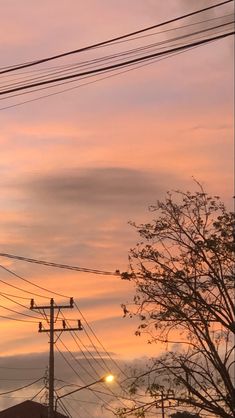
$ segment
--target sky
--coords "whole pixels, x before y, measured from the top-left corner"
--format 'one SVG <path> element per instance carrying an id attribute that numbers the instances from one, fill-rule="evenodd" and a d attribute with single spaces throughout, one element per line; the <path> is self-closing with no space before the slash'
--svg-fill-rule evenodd
<path id="1" fill-rule="evenodd" d="M 196 186 L 193 177 L 202 183 L 208 193 L 220 195 L 228 207 L 232 207 L 233 185 L 233 40 L 227 38 L 156 63 L 52 97 L 0 111 L 0 173 L 0 252 L 113 272 L 117 269 L 125 272 L 128 268 L 128 250 L 138 242 L 138 235 L 128 221 L 145 222 L 152 218 L 147 209 L 171 189 L 195 190 Z M 0 7 L 1 66 L 11 65 L 67 51 L 156 23 L 195 10 L 195 2 L 182 0 L 118 0 L 89 0 L 82 2 L 64 0 L 32 3 L 28 0 L 2 0 Z M 66 296 L 73 296 L 86 319 L 91 325 L 107 350 L 120 363 L 158 354 L 165 348 L 147 343 L 147 337 L 135 337 L 138 320 L 123 318 L 121 304 L 132 300 L 134 290 L 131 283 L 122 280 L 117 276 L 106 276 L 68 271 L 39 266 L 1 257 L 1 264 L 24 278 L 48 289 Z M 1 364 L 24 364 L 26 358 L 30 361 L 39 355 L 42 369 L 46 363 L 48 346 L 47 336 L 37 334 L 37 323 L 23 323 L 1 318 Z M 55 297 L 56 303 L 69 303 L 67 299 L 37 289 L 2 269 L 0 273 L 0 291 L 18 296 L 26 294 L 8 286 L 9 284 L 50 297 Z M 29 300 L 1 298 L 0 315 L 15 318 L 21 317 L 6 310 L 3 306 L 26 313 L 27 309 L 19 308 L 15 301 L 29 305 Z M 73 352 L 77 349 L 66 335 L 64 339 Z M 79 319 L 77 310 L 65 314 L 70 318 Z M 197 9 L 214 1 L 197 1 Z M 48 299 L 40 299 L 35 296 L 36 303 L 48 303 Z M 1 382 L 1 388 L 5 390 L 7 382 Z M 226 6 L 226 13 L 231 12 L 231 6 Z"/>

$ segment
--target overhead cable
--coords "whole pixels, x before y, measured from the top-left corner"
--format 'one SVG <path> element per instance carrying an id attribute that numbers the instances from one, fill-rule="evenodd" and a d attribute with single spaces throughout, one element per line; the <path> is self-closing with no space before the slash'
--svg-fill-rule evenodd
<path id="1" fill-rule="evenodd" d="M 41 320 L 41 318 L 39 317 L 35 317 L 35 316 L 24 313 L 22 313 L 18 311 L 12 309 L 4 306 L 2 305 L 0 305 L 0 308 L 7 310 L 7 311 L 15 313 L 19 315 L 32 318 Z"/>
<path id="2" fill-rule="evenodd" d="M 0 396 L 3 395 L 19 391 L 29 387 L 37 383 L 43 379 L 43 377 L 42 377 L 38 379 L 29 384 L 26 385 L 12 390 L 0 393 Z"/>
<path id="3" fill-rule="evenodd" d="M 73 339 L 84 357 L 91 368 L 95 373 L 97 377 L 101 377 L 100 376 L 97 371 L 97 369 L 93 366 L 92 361 L 93 360 L 98 366 L 104 370 L 104 372 L 109 373 L 110 371 L 110 367 L 106 360 L 103 358 L 86 330 L 86 328 L 83 323 L 83 330 L 87 337 L 96 354 L 98 355 L 98 358 L 94 357 L 93 353 L 83 344 L 82 339 L 78 337 L 76 333 L 71 331 L 70 333 Z M 102 346 L 103 352 L 105 352 L 116 368 L 118 368 L 121 373 L 127 377 L 126 375 L 120 367 L 109 354 L 103 345 Z M 87 351 L 91 358 L 91 361 L 89 358 L 81 348 L 80 344 L 81 344 L 83 348 Z M 82 316 L 83 318 L 85 323 L 91 328 L 85 318 L 83 314 Z M 97 341 L 99 342 L 99 340 L 93 330 L 93 333 Z M 110 388 L 108 387 L 109 392 L 110 392 L 115 396 L 116 396 Z M 62 312 L 62 316 L 69 324 L 69 320 L 66 320 L 66 318 Z M 71 352 L 69 353 L 73 356 L 74 360 L 78 362 L 79 361 L 75 358 Z M 118 387 L 119 385 L 123 391 L 123 389 L 120 385 L 118 381 Z M 81 311 L 79 310 L 80 315 L 81 315 Z M 62 340 L 61 343 L 63 343 Z"/>
<path id="4" fill-rule="evenodd" d="M 27 283 L 32 285 L 33 286 L 45 291 L 49 293 L 55 294 L 55 295 L 66 298 L 71 298 L 68 296 L 66 296 L 62 294 L 58 293 L 46 288 L 36 284 L 29 280 L 24 278 L 21 276 L 17 274 L 11 270 L 2 265 L 0 265 L 0 268 L 4 269 L 6 271 L 16 277 Z M 28 293 L 33 294 L 37 296 L 44 297 L 44 296 L 34 293 L 26 291 Z M 1 279 L 0 281 L 2 281 Z"/>
<path id="5" fill-rule="evenodd" d="M 125 74 L 140 68 L 146 67 L 152 65 L 156 62 L 159 62 L 169 58 L 175 56 L 185 53 L 189 51 L 201 47 L 199 46 L 192 47 L 186 50 L 181 51 L 174 53 L 166 55 L 163 57 L 152 59 L 151 61 L 140 64 L 134 64 L 132 67 L 113 73 L 113 71 L 108 71 L 109 74 L 105 76 L 97 78 L 94 80 L 79 84 L 69 88 L 64 89 L 47 94 L 46 94 L 26 100 L 9 105 L 0 108 L 0 111 L 6 110 L 12 108 L 20 106 L 47 98 L 54 96 L 59 95 L 63 93 L 75 90 L 79 88 L 94 84 L 101 81 L 105 80 Z M 37 89 L 32 92 L 41 91 L 47 88 L 40 88 L 42 89 Z M 70 82 L 63 82 L 65 83 L 60 83 L 60 85 L 64 84 L 68 84 Z M 58 85 L 50 87 L 56 88 Z M 209 43 L 215 42 L 214 40 Z M 90 77 L 83 77 L 86 78 L 92 78 Z M 92 76 L 93 79 L 96 76 Z M 31 92 L 25 92 L 28 93 L 33 93 Z M 77 80 L 74 81 L 77 82 Z"/>
<path id="6" fill-rule="evenodd" d="M 62 70 L 67 71 L 77 67 L 79 65 L 80 67 L 82 63 L 72 63 L 70 64 L 57 65 L 44 68 L 36 68 L 29 70 L 25 71 L 21 71 L 17 73 L 2 75 L 1 79 L 8 78 L 17 78 L 21 81 L 26 79 L 31 75 L 36 73 L 39 74 L 47 73 L 47 75 L 55 73 L 55 70 Z M 234 17 L 233 13 L 215 17 L 209 19 L 205 19 L 200 21 L 192 22 L 188 24 L 179 26 L 174 26 L 173 28 L 160 31 L 148 34 L 142 35 L 138 37 L 133 38 L 129 40 L 125 40 L 125 42 L 128 42 L 144 38 L 174 31 L 180 30 L 194 26 L 215 21 L 229 17 Z M 85 61 L 85 63 L 97 62 L 97 60 L 102 60 L 106 58 L 106 57 Z M 174 38 L 170 40 L 172 41 L 174 39 Z M 205 29 L 209 30 L 210 28 Z M 119 42 L 114 43 L 118 44 Z M 114 56 L 119 55 L 115 54 Z"/>
<path id="7" fill-rule="evenodd" d="M 87 383 L 83 381 L 81 377 L 74 367 L 71 364 L 67 359 L 63 352 L 60 350 L 57 344 L 55 344 L 55 346 L 57 350 L 63 358 L 64 360 L 73 371 L 80 380 L 84 382 L 84 384 L 85 386 L 86 384 Z M 88 388 L 96 397 L 97 398 L 103 402 L 106 402 L 90 388 Z"/>
<path id="8" fill-rule="evenodd" d="M 21 86 L 25 86 L 34 81 L 38 81 L 44 79 L 50 80 L 51 77 L 57 74 L 64 74 L 70 72 L 70 73 L 75 71 L 75 69 L 91 67 L 92 66 L 109 61 L 115 62 L 118 60 L 122 59 L 126 56 L 136 56 L 139 54 L 143 54 L 143 52 L 155 49 L 158 47 L 158 49 L 169 48 L 169 46 L 173 41 L 177 41 L 181 40 L 208 32 L 223 28 L 230 25 L 234 23 L 234 19 L 225 23 L 222 23 L 215 26 L 210 27 L 202 28 L 196 31 L 160 41 L 127 50 L 93 59 L 88 60 L 75 63 L 68 65 L 64 68 L 60 69 L 60 67 L 54 70 L 48 69 L 46 74 L 35 74 L 23 77 L 16 80 L 7 80 L 1 87 L 2 92 L 8 87 Z M 170 46 L 178 46 L 181 44 L 173 44 Z M 9 97 L 15 97 L 18 95 L 12 95 Z M 214 32 L 215 35 L 218 32 Z"/>
<path id="9" fill-rule="evenodd" d="M 29 400 L 33 401 L 43 390 L 47 389 L 45 385 Z"/>
<path id="10" fill-rule="evenodd" d="M 56 268 L 72 270 L 82 272 L 98 274 L 107 275 L 120 275 L 119 271 L 113 272 L 105 271 L 94 269 L 85 268 L 66 264 L 62 264 L 58 263 L 50 262 L 43 260 L 34 259 L 6 253 L 0 253 L 0 256 L 3 257 L 14 259 L 31 263 L 34 263 L 51 267 L 56 267 Z M 68 298 L 67 297 L 69 296 L 66 296 L 58 294 L 60 296 Z M 9 270 L 8 269 L 2 266 L 1 267 L 3 268 L 7 270 Z M 38 286 L 36 286 L 42 289 L 44 289 L 42 287 Z M 57 293 L 53 292 L 51 292 L 55 294 Z"/>
<path id="11" fill-rule="evenodd" d="M 0 295 L 5 296 L 9 296 L 14 297 L 19 299 L 30 300 L 32 299 L 28 297 L 25 297 L 18 295 L 8 293 L 2 292 L 0 292 Z"/>
<path id="12" fill-rule="evenodd" d="M 49 299 L 51 298 L 35 293 L 36 292 L 31 292 L 27 290 L 17 286 L 11 284 L 1 279 L 0 278 L 0 282 L 6 285 L 14 288 L 22 292 L 24 292 L 31 295 L 43 298 Z M 11 274 L 15 275 L 15 273 L 8 269 L 6 270 Z M 2 267 L 1 265 L 0 267 Z"/>
<path id="13" fill-rule="evenodd" d="M 113 359 L 109 352 L 106 350 L 104 346 L 100 340 L 97 336 L 92 328 L 86 320 L 85 316 L 83 314 L 79 308 L 76 302 L 74 302 L 74 305 L 78 311 L 81 316 L 83 320 L 86 324 L 87 326 L 90 330 L 93 335 L 98 343 L 102 348 L 111 361 L 112 361 L 119 370 L 121 373 L 125 375 L 125 377 L 128 377 L 125 372 L 121 369 L 117 362 Z"/>
<path id="14" fill-rule="evenodd" d="M 28 306 L 22 304 L 9 297 L 2 294 L 2 297 L 8 300 L 21 307 L 22 307 L 27 310 L 30 310 L 30 312 L 32 312 Z M 40 317 L 29 315 L 34 318 L 41 319 Z"/>
<path id="15" fill-rule="evenodd" d="M 0 318 L 10 320 L 21 322 L 32 323 L 37 323 L 38 325 L 38 321 L 26 320 L 16 318 L 4 316 L 2 315 L 0 315 Z"/>
<path id="16" fill-rule="evenodd" d="M 162 51 L 150 54 L 140 57 L 114 64 L 103 67 L 101 67 L 91 70 L 80 72 L 74 74 L 43 81 L 33 83 L 23 86 L 16 87 L 1 91 L 0 90 L 0 95 L 4 95 L 19 91 L 30 89 L 36 87 L 58 82 L 82 77 L 87 75 L 98 74 L 103 72 L 109 70 L 126 67 L 126 66 L 141 62 L 157 57 L 161 56 L 167 53 L 171 53 L 187 49 L 194 46 L 202 45 L 211 41 L 225 38 L 229 36 L 234 35 L 235 31 L 231 31 L 226 33 L 193 42 L 166 50 L 167 51 Z"/>
<path id="17" fill-rule="evenodd" d="M 200 9 L 177 17 L 151 26 L 140 29 L 136 31 L 132 32 L 119 36 L 100 42 L 84 47 L 66 52 L 48 57 L 17 65 L 6 67 L 0 73 L 2 74 L 33 66 L 60 58 L 70 55 L 76 54 L 91 49 L 99 47 L 127 38 L 134 36 L 141 33 L 175 22 L 204 12 L 224 5 L 233 1 L 234 0 L 227 0 L 201 9 Z"/>
<path id="18" fill-rule="evenodd" d="M 43 370 L 46 368 L 44 367 L 39 367 L 41 368 L 37 367 L 12 367 L 4 366 L 0 366 L 0 369 L 15 370 L 31 370 L 29 371 L 34 370 Z"/>

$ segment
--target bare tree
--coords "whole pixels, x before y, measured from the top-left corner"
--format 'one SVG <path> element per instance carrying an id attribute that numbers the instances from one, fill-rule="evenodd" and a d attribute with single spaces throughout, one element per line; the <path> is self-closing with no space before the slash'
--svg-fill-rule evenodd
<path id="1" fill-rule="evenodd" d="M 152 223 L 137 225 L 132 223 L 142 239 L 130 253 L 130 274 L 124 274 L 123 278 L 134 282 L 136 289 L 134 300 L 136 308 L 134 314 L 139 316 L 141 322 L 137 331 L 139 335 L 144 332 L 150 334 L 150 342 L 168 343 L 170 350 L 153 361 L 150 368 L 139 376 L 132 379 L 131 388 L 138 387 L 146 376 L 147 389 L 152 400 L 141 407 L 137 406 L 125 410 L 125 416 L 136 413 L 141 409 L 142 417 L 144 412 L 159 406 L 159 381 L 168 393 L 165 399 L 179 405 L 192 408 L 197 412 L 203 411 L 208 416 L 216 416 L 230 418 L 234 416 L 235 396 L 232 375 L 234 360 L 234 334 L 235 330 L 234 309 L 234 214 L 227 211 L 224 205 L 218 197 L 211 197 L 206 194 L 199 184 L 199 191 L 194 193 L 177 191 L 173 193 L 168 193 L 165 200 L 150 208 L 154 215 Z M 123 305 L 125 315 L 133 315 L 128 306 Z"/>

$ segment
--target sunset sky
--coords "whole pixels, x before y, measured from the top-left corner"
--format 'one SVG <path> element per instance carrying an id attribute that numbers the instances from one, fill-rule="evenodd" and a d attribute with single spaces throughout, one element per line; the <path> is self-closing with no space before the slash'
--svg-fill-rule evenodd
<path id="1" fill-rule="evenodd" d="M 139 239 L 129 221 L 144 222 L 151 218 L 147 207 L 163 197 L 168 189 L 196 189 L 192 176 L 201 182 L 209 193 L 220 195 L 228 207 L 232 205 L 233 185 L 233 42 L 230 37 L 179 55 L 87 86 L 20 106 L 0 111 L 1 174 L 0 179 L 1 198 L 0 203 L 0 252 L 84 267 L 111 271 L 128 269 L 128 251 Z M 84 46 L 169 19 L 213 3 L 213 1 L 173 0 L 87 0 L 83 2 L 65 0 L 42 2 L 2 0 L 0 8 L 0 45 L 1 67 L 28 61 Z M 159 354 L 165 348 L 147 344 L 147 339 L 134 336 L 138 321 L 122 318 L 121 304 L 131 300 L 134 292 L 131 284 L 116 277 L 72 272 L 1 258 L 0 263 L 22 277 L 61 294 L 74 297 L 87 320 L 93 327 L 108 352 L 121 361 Z M 10 355 L 12 362 L 31 361 L 38 355 L 46 365 L 48 346 L 48 337 L 37 333 L 38 323 L 22 323 L 1 318 L 0 364 L 8 364 Z M 68 303 L 68 300 L 41 291 L 0 269 L 0 279 L 29 291 L 44 294 L 48 297 L 55 297 L 56 303 Z M 14 303 L 1 297 L 0 305 L 22 312 L 27 312 Z M 0 282 L 0 292 L 24 296 L 21 292 Z M 15 318 L 21 317 L 0 307 L 0 315 Z M 78 312 L 66 312 L 66 317 L 79 319 Z M 72 351 L 76 350 L 68 336 L 63 336 Z M 49 302 L 35 296 L 37 304 Z M 224 7 L 224 12 L 231 13 L 231 5 Z M 14 299 L 28 306 L 29 300 Z M 7 390 L 6 382 L 1 382 L 1 390 Z M 6 104 L 1 100 L 0 108 Z"/>

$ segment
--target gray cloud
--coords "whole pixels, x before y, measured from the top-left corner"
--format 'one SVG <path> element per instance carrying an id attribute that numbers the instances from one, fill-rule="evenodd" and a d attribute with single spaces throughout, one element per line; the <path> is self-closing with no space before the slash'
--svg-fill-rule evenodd
<path id="1" fill-rule="evenodd" d="M 16 386 L 16 382 L 11 381 L 11 379 L 28 379 L 32 381 L 44 376 L 48 363 L 49 354 L 47 352 L 35 353 L 24 355 L 18 355 L 7 357 L 0 357 L 0 362 L 1 378 L 0 382 L 1 388 L 6 387 L 14 388 Z M 78 374 L 83 381 L 84 379 L 86 384 L 93 379 L 96 380 L 98 376 L 103 376 L 104 372 L 102 368 L 102 362 L 101 357 L 105 361 L 110 370 L 114 368 L 111 361 L 104 352 L 99 350 L 99 357 L 96 351 L 94 351 L 94 347 L 87 347 L 86 354 L 87 359 L 78 351 L 73 351 L 73 360 L 68 352 L 63 350 L 61 344 L 58 343 L 61 352 L 65 355 L 66 359 L 69 359 L 69 363 L 75 365 L 75 370 L 80 369 Z M 55 354 L 55 379 L 68 379 L 70 383 L 74 382 L 75 383 L 79 381 L 79 378 L 69 366 L 66 362 L 61 354 L 55 349 L 57 351 Z M 115 353 L 109 353 L 110 356 L 115 356 Z M 25 383 L 19 382 L 18 387 Z M 117 360 L 121 365 L 123 363 Z M 91 372 L 94 374 L 90 376 Z M 94 369 L 96 369 L 96 374 L 94 370 Z M 78 363 L 74 362 L 77 360 Z"/>
<path id="2" fill-rule="evenodd" d="M 81 353 L 77 352 L 73 352 L 73 358 L 66 352 L 62 350 L 62 356 L 58 353 L 55 354 L 55 386 L 58 391 L 62 386 L 66 387 L 59 394 L 66 393 L 76 388 L 75 386 L 65 386 L 68 384 L 75 384 L 83 386 L 92 382 L 96 381 L 99 377 L 103 376 L 105 372 L 102 360 L 106 362 L 106 371 L 111 370 L 115 374 L 118 381 L 121 382 L 123 378 L 119 370 L 103 352 L 100 353 L 101 359 L 89 346 L 92 356 L 87 353 L 87 359 L 81 357 Z M 40 377 L 45 375 L 45 370 L 48 363 L 48 353 L 37 353 L 33 354 L 21 355 L 6 357 L 0 357 L 1 384 L 0 392 L 12 390 Z M 84 407 L 89 412 L 89 416 L 100 416 L 102 403 L 106 402 L 114 405 L 116 401 L 114 395 L 109 390 L 105 384 L 97 384 L 92 391 L 85 390 L 73 395 L 72 399 L 69 399 L 68 408 L 75 408 L 84 415 Z M 0 409 L 4 409 L 8 407 L 21 402 L 24 400 L 24 396 L 29 399 L 43 387 L 43 382 L 40 382 L 29 388 L 23 391 L 10 394 L 7 397 L 1 396 L 0 403 Z M 116 364 L 129 373 L 133 363 L 133 367 L 137 362 L 122 362 L 116 359 Z M 120 388 L 118 383 L 114 383 L 111 389 L 114 394 L 120 393 Z M 113 415 L 104 409 L 101 416 L 111 418 Z M 35 401 L 44 402 L 45 398 L 40 399 L 41 394 Z M 63 357 L 64 356 L 72 367 L 70 368 Z M 137 365 L 141 365 L 142 361 L 140 358 Z M 29 381 L 20 381 L 20 379 L 29 379 Z M 73 368 L 78 373 L 74 374 Z M 96 389 L 101 392 L 95 392 Z"/>
<path id="3" fill-rule="evenodd" d="M 120 249 L 129 248 L 130 233 L 131 229 L 127 224 L 130 219 L 138 221 L 143 214 L 147 212 L 147 208 L 163 195 L 166 189 L 173 184 L 177 184 L 170 174 L 162 173 L 156 175 L 147 171 L 118 167 L 112 167 L 100 168 L 95 167 L 88 169 L 76 169 L 44 175 L 37 177 L 32 177 L 23 184 L 19 185 L 23 193 L 27 210 L 31 215 L 28 225 L 25 229 L 25 236 L 31 238 L 36 236 L 38 241 L 58 237 L 63 252 L 72 256 L 79 253 L 83 259 L 88 255 L 89 259 L 96 257 L 100 259 L 102 252 L 106 251 L 106 259 L 109 259 L 109 249 L 113 255 L 116 246 L 115 254 L 118 258 L 117 245 Z"/>
<path id="4" fill-rule="evenodd" d="M 28 186 L 30 191 L 34 198 L 42 203 L 61 204 L 65 205 L 76 204 L 89 207 L 98 206 L 109 206 L 118 208 L 134 206 L 144 201 L 147 206 L 163 188 L 155 184 L 153 176 L 148 173 L 143 171 L 117 167 L 109 167 L 107 168 L 93 168 L 86 170 L 75 170 L 68 172 L 49 175 L 31 180 Z"/>
<path id="5" fill-rule="evenodd" d="M 136 240 L 136 233 L 128 224 L 129 219 L 139 222 L 146 220 L 149 205 L 153 204 L 164 195 L 166 190 L 181 184 L 181 179 L 172 176 L 171 172 L 154 172 L 118 167 L 109 167 L 103 168 L 93 167 L 86 169 L 74 169 L 48 174 L 32 175 L 26 179 L 22 179 L 8 187 L 12 196 L 15 196 L 14 207 L 19 210 L 24 207 L 24 218 L 20 221 L 9 223 L 7 227 L 14 239 L 9 248 L 7 244 L 3 242 L 3 251 L 8 252 L 31 255 L 47 259 L 62 260 L 69 262 L 78 263 L 78 255 L 81 264 L 108 268 L 113 270 L 113 261 L 115 253 L 115 269 L 122 259 L 127 265 L 127 252 Z"/>

